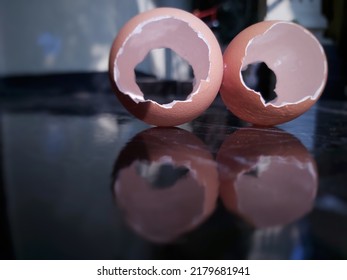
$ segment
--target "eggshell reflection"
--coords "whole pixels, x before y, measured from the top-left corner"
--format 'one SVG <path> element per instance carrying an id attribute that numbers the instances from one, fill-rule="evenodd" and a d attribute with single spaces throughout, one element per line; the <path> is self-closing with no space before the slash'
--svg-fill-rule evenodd
<path id="1" fill-rule="evenodd" d="M 221 89 L 221 97 L 230 111 L 242 120 L 261 126 L 268 126 L 275 125 L 292 120 L 308 110 L 319 98 L 323 91 L 327 78 L 327 62 L 324 50 L 316 38 L 307 30 L 301 26 L 290 22 L 274 21 L 268 21 L 255 24 L 247 28 L 235 37 L 226 49 L 223 56 L 224 64 L 224 71 Z M 274 91 L 277 96 L 270 101 L 266 101 L 260 92 L 246 85 L 241 72 L 256 63 L 264 62 L 274 73 L 276 80 Z"/>
<path id="2" fill-rule="evenodd" d="M 204 221 L 214 210 L 218 194 L 218 173 L 216 164 L 210 153 L 199 139 L 189 132 L 176 128 L 152 128 L 139 134 L 132 139 L 121 152 L 115 165 L 115 175 L 114 188 L 117 204 L 124 212 L 124 217 L 132 229 L 145 238 L 151 241 L 161 243 L 170 242 L 185 233 L 193 229 Z"/>
<path id="3" fill-rule="evenodd" d="M 298 139 L 287 133 L 277 129 L 265 130 L 247 128 L 236 131 L 225 140 L 217 156 L 221 184 L 220 195 L 225 207 L 229 210 L 240 215 L 257 227 L 261 228 L 287 224 L 300 218 L 312 209 L 318 186 L 318 178 L 315 161 Z"/>
<path id="4" fill-rule="evenodd" d="M 112 45 L 109 60 L 109 71 L 111 83 L 117 96 L 126 109 L 135 116 L 147 123 L 158 126 L 175 126 L 192 120 L 205 111 L 213 101 L 217 94 L 221 84 L 223 72 L 223 62 L 221 50 L 217 40 L 212 32 L 205 23 L 190 13 L 174 8 L 158 8 L 137 15 L 128 21 L 121 29 Z M 134 69 L 145 57 L 149 51 L 157 48 L 169 48 L 179 55 L 192 66 L 195 79 L 192 93 L 183 101 L 175 100 L 167 104 L 160 104 L 150 99 L 146 99 L 136 83 Z"/>

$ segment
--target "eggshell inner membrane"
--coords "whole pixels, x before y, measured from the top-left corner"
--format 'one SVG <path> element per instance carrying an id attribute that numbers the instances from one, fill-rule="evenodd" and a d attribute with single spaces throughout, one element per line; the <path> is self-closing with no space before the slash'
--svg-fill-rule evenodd
<path id="1" fill-rule="evenodd" d="M 323 48 L 312 34 L 304 29 L 294 24 L 288 22 L 284 23 L 280 22 L 273 25 L 264 33 L 255 37 L 248 43 L 245 55 L 243 59 L 240 71 L 240 78 L 244 86 L 248 89 L 259 95 L 264 106 L 268 106 L 281 107 L 290 104 L 294 104 L 302 102 L 310 98 L 314 100 L 318 98 L 324 86 L 327 73 L 327 65 Z M 276 86 L 274 91 L 278 95 L 275 99 L 267 103 L 265 102 L 260 93 L 248 88 L 242 77 L 241 71 L 247 68 L 248 64 L 263 62 L 275 73 L 277 80 Z"/>
<path id="2" fill-rule="evenodd" d="M 178 19 L 170 17 L 162 17 L 158 18 L 154 18 L 137 26 L 133 32 L 128 36 L 117 54 L 114 64 L 114 79 L 120 91 L 132 98 L 136 103 L 148 101 L 155 103 L 160 106 L 166 108 L 171 108 L 176 102 L 190 102 L 192 96 L 198 92 L 202 81 L 208 81 L 210 70 L 210 50 L 207 42 L 199 32 L 194 30 L 188 23 Z M 192 93 L 188 96 L 186 100 L 180 101 L 175 100 L 167 104 L 160 104 L 151 100 L 145 100 L 143 95 L 136 81 L 134 69 L 145 57 L 151 50 L 158 48 L 169 48 L 175 52 L 188 62 L 193 68 L 195 80 Z"/>

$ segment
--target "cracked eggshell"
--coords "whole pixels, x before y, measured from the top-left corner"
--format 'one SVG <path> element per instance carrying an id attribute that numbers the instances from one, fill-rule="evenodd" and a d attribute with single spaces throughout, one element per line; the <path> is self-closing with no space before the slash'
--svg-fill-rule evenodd
<path id="1" fill-rule="evenodd" d="M 158 8 L 140 14 L 134 17 L 124 25 L 116 37 L 111 49 L 109 60 L 109 72 L 112 86 L 117 96 L 126 109 L 136 117 L 149 124 L 160 126 L 176 126 L 192 120 L 205 111 L 213 101 L 219 90 L 223 73 L 223 60 L 221 50 L 217 40 L 212 32 L 206 24 L 190 13 L 174 8 Z M 188 62 L 193 68 L 195 79 L 192 92 L 184 101 L 175 101 L 163 105 L 151 100 L 145 100 L 142 92 L 136 83 L 134 68 L 142 61 L 149 51 L 157 48 L 170 48 Z"/>
<path id="2" fill-rule="evenodd" d="M 250 26 L 237 35 L 228 46 L 223 54 L 224 66 L 223 80 L 220 91 L 222 99 L 230 111 L 242 120 L 261 126 L 272 126 L 292 120 L 308 110 L 319 98 L 325 86 L 327 78 L 327 61 L 323 48 L 315 37 L 304 28 L 291 22 L 275 21 L 265 21 Z M 275 90 L 277 98 L 266 104 L 260 93 L 248 88 L 244 83 L 241 72 L 248 65 L 257 62 L 265 62 L 275 75 L 277 80 Z"/>

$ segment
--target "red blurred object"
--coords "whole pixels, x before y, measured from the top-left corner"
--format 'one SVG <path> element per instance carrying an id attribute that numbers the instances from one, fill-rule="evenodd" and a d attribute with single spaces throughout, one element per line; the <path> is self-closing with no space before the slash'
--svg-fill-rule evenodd
<path id="1" fill-rule="evenodd" d="M 197 9 L 193 11 L 193 14 L 199 18 L 205 20 L 211 21 L 212 22 L 217 20 L 217 11 L 219 6 L 215 6 L 213 7 L 208 9 L 202 10 Z"/>

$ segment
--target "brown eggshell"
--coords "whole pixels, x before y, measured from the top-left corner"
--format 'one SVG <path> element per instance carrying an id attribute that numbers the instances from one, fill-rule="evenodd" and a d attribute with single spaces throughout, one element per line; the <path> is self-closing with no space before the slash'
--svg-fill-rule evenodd
<path id="1" fill-rule="evenodd" d="M 192 120 L 204 112 L 213 101 L 219 90 L 223 73 L 223 59 L 219 44 L 214 35 L 205 23 L 190 13 L 174 8 L 158 8 L 137 15 L 124 25 L 116 37 L 111 49 L 109 60 L 109 73 L 112 86 L 117 96 L 126 109 L 135 116 L 147 123 L 158 126 L 176 126 Z M 183 58 L 192 66 L 195 77 L 193 92 L 183 101 L 175 101 L 169 104 L 162 105 L 150 100 L 144 100 L 143 94 L 137 85 L 135 79 L 134 69 L 144 58 L 149 51 L 156 48 L 170 48 Z"/>
<path id="2" fill-rule="evenodd" d="M 261 126 L 272 126 L 292 120 L 308 110 L 319 98 L 324 88 L 327 77 L 327 63 L 324 51 L 317 39 L 303 27 L 290 22 L 276 21 L 265 21 L 250 26 L 237 35 L 228 46 L 223 54 L 224 66 L 223 80 L 220 91 L 222 99 L 229 110 L 242 120 Z M 241 72 L 247 65 L 255 62 L 265 62 L 270 69 L 275 73 L 277 80 L 275 91 L 278 98 L 265 104 L 260 95 L 245 85 Z"/>
<path id="3" fill-rule="evenodd" d="M 219 184 L 217 166 L 206 146 L 193 134 L 184 130 L 175 128 L 152 128 L 141 133 L 134 137 L 122 151 L 115 165 L 115 178 L 114 187 L 117 204 L 123 210 L 125 219 L 132 229 L 145 238 L 153 242 L 164 243 L 172 241 L 181 235 L 193 229 L 200 224 L 214 211 L 218 193 Z M 187 168 L 188 172 L 171 185 L 164 187 L 155 187 L 146 179 L 139 174 L 138 165 L 144 163 L 150 165 L 154 163 L 158 165 L 168 163 L 177 168 L 182 167 Z"/>
<path id="4" fill-rule="evenodd" d="M 220 149 L 217 158 L 220 177 L 220 195 L 224 205 L 230 211 L 243 217 L 256 227 L 260 228 L 284 225 L 302 217 L 312 209 L 318 186 L 318 176 L 315 162 L 307 150 L 298 139 L 287 133 L 277 129 L 267 130 L 248 128 L 236 131 L 227 138 Z"/>

